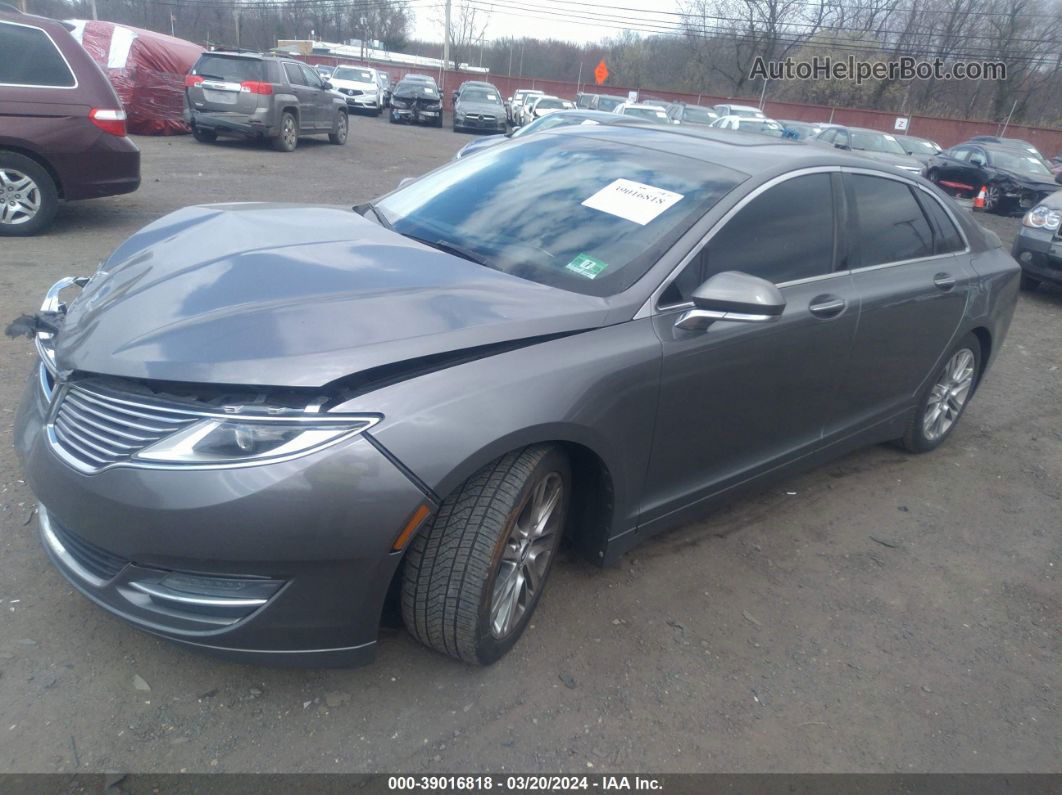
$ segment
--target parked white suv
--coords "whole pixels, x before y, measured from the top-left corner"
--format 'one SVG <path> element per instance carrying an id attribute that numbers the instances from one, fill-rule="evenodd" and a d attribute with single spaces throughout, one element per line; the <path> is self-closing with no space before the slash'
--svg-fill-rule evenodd
<path id="1" fill-rule="evenodd" d="M 379 78 L 375 69 L 367 67 L 341 65 L 336 67 L 329 80 L 334 90 L 343 94 L 349 110 L 364 110 L 378 116 L 383 109 L 383 97 Z"/>

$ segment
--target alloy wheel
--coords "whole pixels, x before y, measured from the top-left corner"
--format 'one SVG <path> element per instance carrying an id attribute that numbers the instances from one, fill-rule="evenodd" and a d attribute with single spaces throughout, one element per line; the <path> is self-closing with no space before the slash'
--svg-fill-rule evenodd
<path id="1" fill-rule="evenodd" d="M 1000 188 L 997 186 L 993 185 L 988 187 L 986 191 L 985 206 L 985 210 L 993 210 L 998 208 L 1001 204 L 1002 198 Z"/>
<path id="2" fill-rule="evenodd" d="M 294 147 L 296 140 L 296 129 L 294 120 L 291 116 L 287 116 L 284 121 L 282 134 L 285 144 L 289 147 Z"/>
<path id="3" fill-rule="evenodd" d="M 954 354 L 945 366 L 938 380 L 931 390 L 923 419 L 923 433 L 927 440 L 935 441 L 943 437 L 950 429 L 958 418 L 969 396 L 974 380 L 976 359 L 973 352 L 967 348 L 962 348 Z"/>
<path id="4" fill-rule="evenodd" d="M 0 224 L 17 225 L 29 222 L 36 216 L 40 208 L 42 199 L 39 187 L 32 178 L 22 172 L 12 168 L 0 168 Z"/>
<path id="5" fill-rule="evenodd" d="M 564 481 L 557 472 L 550 472 L 534 485 L 506 540 L 498 574 L 495 580 L 490 610 L 490 627 L 494 637 L 501 639 L 509 635 L 519 624 L 521 618 L 534 601 L 543 583 L 555 545 L 555 535 L 563 518 L 557 509 L 562 503 Z"/>

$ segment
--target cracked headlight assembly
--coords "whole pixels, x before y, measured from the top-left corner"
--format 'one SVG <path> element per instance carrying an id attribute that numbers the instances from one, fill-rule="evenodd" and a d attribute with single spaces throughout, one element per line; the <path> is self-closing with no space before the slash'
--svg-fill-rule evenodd
<path id="1" fill-rule="evenodd" d="M 298 417 L 279 417 L 235 416 L 231 418 L 213 417 L 205 418 L 139 451 L 133 458 L 147 462 L 178 465 L 243 465 L 274 462 L 306 455 L 360 434 L 380 420 L 377 416 L 308 416 Z"/>

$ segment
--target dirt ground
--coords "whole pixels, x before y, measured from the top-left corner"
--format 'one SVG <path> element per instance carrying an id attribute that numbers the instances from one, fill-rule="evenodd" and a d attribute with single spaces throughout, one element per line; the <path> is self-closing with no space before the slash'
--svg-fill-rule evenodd
<path id="1" fill-rule="evenodd" d="M 532 628 L 510 656 L 488 670 L 467 667 L 422 648 L 400 630 L 385 630 L 375 666 L 352 670 L 275 670 L 218 662 L 145 635 L 110 617 L 76 593 L 50 565 L 36 538 L 33 503 L 10 446 L 12 415 L 34 353 L 26 340 L 0 340 L 0 656 L 0 772 L 350 771 L 354 772 L 855 771 L 1062 772 L 1059 567 L 1062 561 L 1062 289 L 1022 295 L 1007 343 L 952 439 L 934 454 L 914 457 L 886 447 L 869 448 L 644 544 L 613 569 L 599 570 L 571 558 L 560 561 Z M 189 139 L 137 139 L 143 151 L 143 187 L 133 195 L 67 206 L 46 237 L 0 241 L 0 320 L 36 308 L 45 289 L 63 274 L 88 274 L 120 241 L 144 224 L 186 204 L 238 200 L 353 204 L 445 161 L 469 137 L 442 130 L 389 126 L 384 119 L 357 118 L 346 148 L 308 139 L 290 156 L 243 143 L 200 145 Z M 1020 221 L 982 217 L 1009 244 Z"/>

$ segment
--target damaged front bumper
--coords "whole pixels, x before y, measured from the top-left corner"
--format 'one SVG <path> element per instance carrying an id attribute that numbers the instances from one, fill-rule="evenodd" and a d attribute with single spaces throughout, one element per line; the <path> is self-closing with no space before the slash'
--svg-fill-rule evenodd
<path id="1" fill-rule="evenodd" d="M 110 613 L 150 633 L 212 654 L 260 664 L 314 666 L 357 665 L 372 661 L 382 607 L 402 556 L 391 545 L 428 497 L 366 432 L 304 456 L 250 466 L 202 468 L 138 464 L 131 461 L 89 473 L 75 466 L 59 447 L 53 425 L 71 374 L 55 371 L 50 336 L 38 334 L 39 361 L 27 382 L 14 423 L 16 452 L 38 504 L 41 542 L 55 567 L 83 594 Z M 60 291 L 80 282 L 69 278 L 50 290 L 44 306 L 61 313 Z M 84 415 L 84 421 L 98 425 L 101 417 Z"/>

